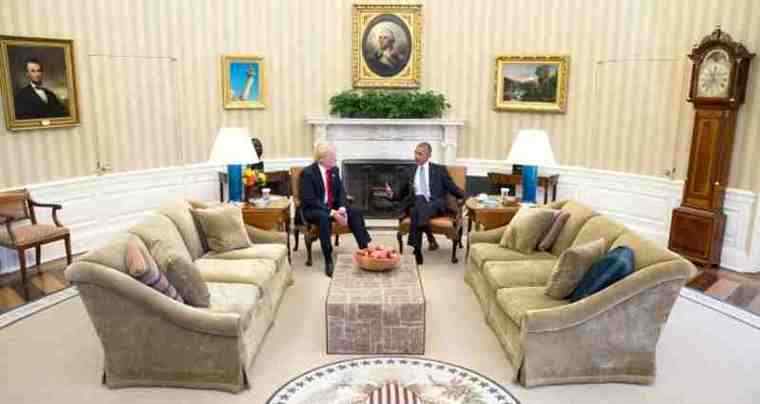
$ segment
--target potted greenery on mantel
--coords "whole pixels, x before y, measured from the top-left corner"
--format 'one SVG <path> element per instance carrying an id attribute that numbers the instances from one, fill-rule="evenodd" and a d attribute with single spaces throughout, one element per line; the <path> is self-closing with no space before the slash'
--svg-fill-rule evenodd
<path id="1" fill-rule="evenodd" d="M 329 101 L 331 107 L 330 114 L 343 118 L 397 119 L 421 119 L 440 118 L 450 106 L 443 94 L 439 94 L 432 91 L 422 92 L 380 91 L 374 90 L 364 91 L 348 90 L 331 97 Z"/>

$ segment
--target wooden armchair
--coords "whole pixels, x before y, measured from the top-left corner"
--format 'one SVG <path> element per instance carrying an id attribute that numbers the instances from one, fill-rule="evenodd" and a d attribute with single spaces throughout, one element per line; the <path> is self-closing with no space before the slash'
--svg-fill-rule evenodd
<path id="1" fill-rule="evenodd" d="M 441 216 L 431 218 L 430 225 L 433 234 L 442 234 L 452 241 L 452 250 L 451 263 L 457 263 L 458 259 L 456 253 L 457 247 L 463 248 L 462 240 L 463 228 L 463 208 L 465 200 L 457 198 L 450 194 L 447 197 L 447 212 Z M 466 167 L 462 166 L 448 166 L 447 169 L 455 184 L 464 191 L 466 187 Z M 399 223 L 397 235 L 397 239 L 399 246 L 399 251 L 403 254 L 403 235 L 408 234 L 410 229 L 411 220 L 407 215 L 399 219 Z"/>
<path id="2" fill-rule="evenodd" d="M 34 247 L 36 252 L 36 265 L 39 270 L 41 261 L 41 246 L 48 243 L 63 240 L 65 245 L 67 264 L 71 264 L 72 260 L 69 229 L 62 226 L 57 216 L 57 211 L 61 209 L 61 205 L 55 204 L 45 204 L 34 201 L 26 189 L 0 193 L 0 234 L 0 245 L 17 251 L 24 289 L 25 297 L 29 297 L 26 285 L 26 260 L 25 251 L 29 248 Z M 44 224 L 38 224 L 35 212 L 35 207 L 51 208 L 54 225 Z M 14 226 L 14 222 L 28 221 L 32 224 L 22 224 Z"/>
<path id="3" fill-rule="evenodd" d="M 295 241 L 293 251 L 297 251 L 299 244 L 299 234 L 303 232 L 305 245 L 307 250 L 307 257 L 306 266 L 312 266 L 312 243 L 319 238 L 319 229 L 318 225 L 309 223 L 306 220 L 301 209 L 300 188 L 300 182 L 302 178 L 303 171 L 303 167 L 290 167 L 290 173 L 291 189 L 295 210 L 294 225 L 293 225 Z M 335 245 L 339 246 L 339 235 L 344 234 L 351 233 L 350 227 L 341 225 L 336 222 L 332 222 L 332 233 L 335 237 Z M 351 202 L 352 198 L 347 196 L 347 203 Z"/>

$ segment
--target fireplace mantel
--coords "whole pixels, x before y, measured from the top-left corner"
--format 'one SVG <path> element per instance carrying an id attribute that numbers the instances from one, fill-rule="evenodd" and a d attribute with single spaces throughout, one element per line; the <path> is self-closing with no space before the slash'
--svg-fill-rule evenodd
<path id="1" fill-rule="evenodd" d="M 458 140 L 465 122 L 461 120 L 427 119 L 348 119 L 315 117 L 307 119 L 307 123 L 313 127 L 313 142 L 327 142 L 336 145 L 338 162 L 351 159 L 399 159 L 412 160 L 415 146 L 421 142 L 429 142 L 433 148 L 432 161 L 444 164 L 452 164 L 456 163 Z"/>

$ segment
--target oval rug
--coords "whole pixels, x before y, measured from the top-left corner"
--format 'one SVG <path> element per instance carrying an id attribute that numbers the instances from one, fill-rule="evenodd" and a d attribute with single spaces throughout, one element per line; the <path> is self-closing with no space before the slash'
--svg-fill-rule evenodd
<path id="1" fill-rule="evenodd" d="M 502 386 L 490 379 L 474 371 L 452 364 L 435 360 L 411 357 L 370 357 L 345 360 L 329 364 L 310 370 L 295 378 L 278 389 L 265 403 L 270 404 L 449 404 L 519 404 L 518 400 Z"/>

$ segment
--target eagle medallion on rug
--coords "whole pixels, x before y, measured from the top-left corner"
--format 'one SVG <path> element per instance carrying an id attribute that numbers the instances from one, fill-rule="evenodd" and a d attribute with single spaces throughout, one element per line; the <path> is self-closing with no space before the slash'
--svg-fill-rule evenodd
<path id="1" fill-rule="evenodd" d="M 502 386 L 490 379 L 476 372 L 456 365 L 434 360 L 410 357 L 373 357 L 347 360 L 333 363 L 313 369 L 297 377 L 281 387 L 267 400 L 266 404 L 519 404 L 518 400 Z"/>

